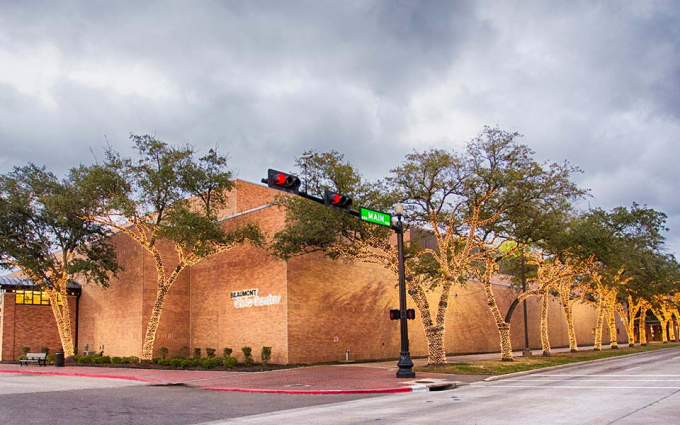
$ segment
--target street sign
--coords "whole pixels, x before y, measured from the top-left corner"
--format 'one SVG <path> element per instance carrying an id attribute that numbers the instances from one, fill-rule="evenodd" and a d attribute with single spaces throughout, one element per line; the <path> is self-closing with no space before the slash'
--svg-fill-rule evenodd
<path id="1" fill-rule="evenodd" d="M 360 211 L 361 215 L 360 216 L 361 220 L 380 225 L 391 227 L 391 216 L 388 214 L 364 208 L 361 208 Z"/>

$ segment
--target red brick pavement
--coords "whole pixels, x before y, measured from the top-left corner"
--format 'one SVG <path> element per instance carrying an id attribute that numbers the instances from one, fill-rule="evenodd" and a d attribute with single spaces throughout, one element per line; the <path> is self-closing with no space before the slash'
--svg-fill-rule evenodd
<path id="1" fill-rule="evenodd" d="M 263 372 L 249 372 L 207 371 L 91 367 L 86 366 L 44 367 L 22 367 L 10 364 L 0 364 L 0 373 L 41 374 L 137 380 L 164 385 L 179 384 L 206 389 L 225 391 L 267 392 L 313 394 L 410 392 L 421 381 L 439 380 L 452 382 L 457 378 L 453 375 L 445 375 L 417 373 L 417 379 L 413 380 L 395 378 L 395 368 L 383 368 L 352 366 L 314 366 Z"/>

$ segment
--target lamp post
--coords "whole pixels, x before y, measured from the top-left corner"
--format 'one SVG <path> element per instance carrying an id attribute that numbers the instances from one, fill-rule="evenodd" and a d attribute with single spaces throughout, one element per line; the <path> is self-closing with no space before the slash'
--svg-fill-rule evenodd
<path id="1" fill-rule="evenodd" d="M 401 347 L 400 358 L 397 364 L 399 368 L 396 374 L 397 378 L 415 378 L 416 374 L 412 369 L 413 363 L 409 351 L 408 331 L 406 305 L 405 275 L 404 256 L 404 247 L 403 234 L 404 232 L 402 218 L 404 211 L 404 206 L 401 204 L 395 204 L 394 209 L 397 218 L 397 222 L 395 228 L 397 234 L 398 252 L 399 290 L 400 318 Z"/>

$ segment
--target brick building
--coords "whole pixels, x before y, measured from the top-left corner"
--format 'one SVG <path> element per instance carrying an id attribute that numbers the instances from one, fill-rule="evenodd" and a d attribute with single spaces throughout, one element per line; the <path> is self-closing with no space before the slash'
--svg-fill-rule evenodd
<path id="1" fill-rule="evenodd" d="M 347 350 L 352 360 L 393 358 L 398 357 L 400 346 L 398 322 L 388 320 L 388 310 L 398 307 L 397 276 L 379 266 L 361 263 L 349 264 L 333 261 L 316 254 L 293 258 L 287 262 L 276 259 L 264 249 L 244 245 L 205 260 L 182 272 L 166 297 L 154 349 L 168 348 L 171 355 L 178 354 L 181 348 L 215 348 L 219 354 L 226 347 L 231 347 L 238 358 L 242 346 L 251 346 L 257 361 L 262 346 L 272 346 L 272 363 L 310 363 L 342 360 Z M 92 285 L 84 285 L 78 301 L 77 328 L 78 350 L 82 352 L 85 343 L 92 347 L 103 347 L 105 354 L 123 356 L 140 355 L 143 338 L 156 294 L 156 270 L 152 256 L 125 235 L 119 234 L 113 240 L 125 270 L 105 289 Z M 446 350 L 457 353 L 490 352 L 499 350 L 498 334 L 480 283 L 470 282 L 452 289 L 446 325 Z M 247 221 L 255 221 L 269 237 L 284 226 L 285 213 L 269 203 L 281 192 L 239 180 L 222 212 L 224 226 L 232 226 Z M 580 345 L 593 344 L 596 312 L 589 306 L 577 304 L 575 308 L 577 338 Z M 566 324 L 557 300 L 552 300 L 550 308 L 550 337 L 553 347 L 568 346 Z M 410 352 L 414 356 L 424 356 L 428 352 L 420 317 L 409 323 Z M 530 346 L 540 347 L 539 325 L 540 299 L 528 300 Z M 517 294 L 507 284 L 497 283 L 494 287 L 501 311 L 506 311 Z M 514 315 L 511 326 L 513 346 L 520 349 L 524 344 L 523 318 L 521 309 Z M 12 295 L 7 293 L 3 295 L 3 308 L 9 315 Z M 617 319 L 619 342 L 627 341 L 622 324 Z M 438 294 L 433 294 L 430 303 L 436 306 Z M 608 330 L 605 326 L 603 341 L 609 341 Z M 16 348 L 9 354 L 16 356 Z"/>

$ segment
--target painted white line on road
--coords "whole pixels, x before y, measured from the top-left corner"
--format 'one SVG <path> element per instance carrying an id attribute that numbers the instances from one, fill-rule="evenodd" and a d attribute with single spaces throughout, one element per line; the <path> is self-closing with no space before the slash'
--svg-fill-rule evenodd
<path id="1" fill-rule="evenodd" d="M 627 372 L 628 371 L 634 370 L 639 368 L 643 366 L 636 366 L 638 367 L 634 367 L 629 369 L 623 370 Z"/>
<path id="2" fill-rule="evenodd" d="M 651 389 L 680 390 L 680 387 L 670 387 L 672 386 L 664 387 L 636 386 L 552 386 L 528 385 L 524 386 L 520 385 L 494 385 L 491 387 L 516 388 L 527 388 L 556 389 Z"/>
<path id="3" fill-rule="evenodd" d="M 532 376 L 558 377 L 619 377 L 680 377 L 680 375 L 673 375 L 665 374 L 661 375 L 657 374 L 651 375 L 634 375 L 612 374 L 587 374 L 589 375 L 583 374 L 532 374 Z"/>
<path id="4" fill-rule="evenodd" d="M 663 379 L 589 379 L 586 381 L 578 381 L 581 382 L 680 382 L 680 379 L 671 379 L 667 380 Z M 516 379 L 504 379 L 503 382 L 565 382 L 565 379 L 523 379 L 520 378 Z"/>
<path id="5" fill-rule="evenodd" d="M 675 357 L 670 360 L 676 360 L 680 359 L 680 356 L 676 357 Z"/>

